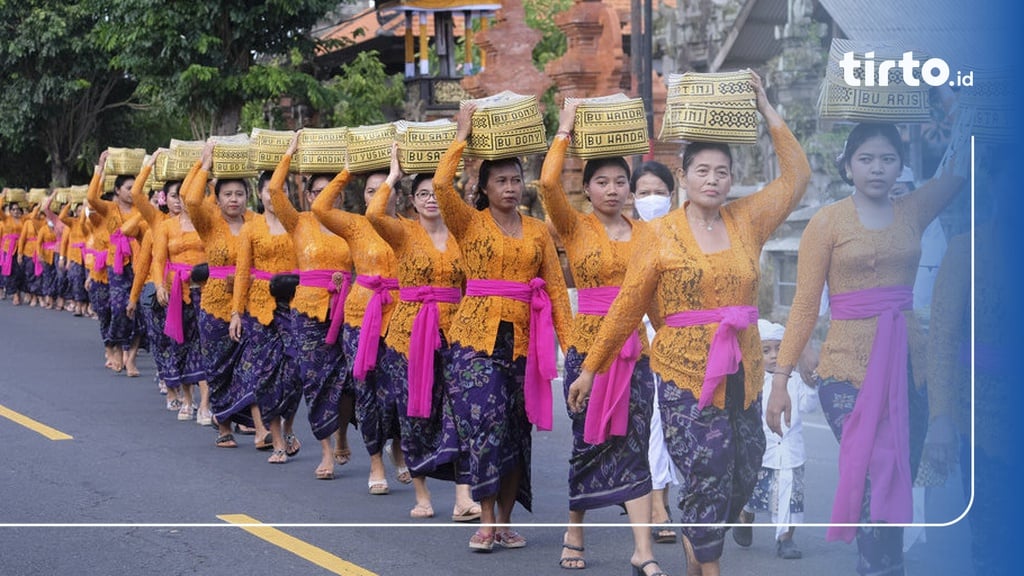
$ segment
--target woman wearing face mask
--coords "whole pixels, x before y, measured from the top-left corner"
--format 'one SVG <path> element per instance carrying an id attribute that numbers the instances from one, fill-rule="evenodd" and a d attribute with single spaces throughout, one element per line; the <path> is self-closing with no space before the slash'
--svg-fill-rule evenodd
<path id="1" fill-rule="evenodd" d="M 461 444 L 458 472 L 471 487 L 473 499 L 481 502 L 481 522 L 502 526 L 480 528 L 469 540 L 470 549 L 489 552 L 495 544 L 507 548 L 524 548 L 527 539 L 508 527 L 516 500 L 529 510 L 533 506 L 530 479 L 531 428 L 534 423 L 542 431 L 551 429 L 552 412 L 550 379 L 556 376 L 554 332 L 564 352 L 571 341 L 572 320 L 564 278 L 549 230 L 543 222 L 520 214 L 518 209 L 524 190 L 522 170 L 518 157 L 481 162 L 476 209 L 466 204 L 454 188 L 454 175 L 471 130 L 473 104 L 459 111 L 456 139 L 440 161 L 434 181 L 435 195 L 446 225 L 461 246 L 467 288 L 449 332 L 452 358 L 444 370 Z"/>
<path id="2" fill-rule="evenodd" d="M 664 525 L 672 521 L 668 500 L 668 485 L 678 485 L 677 471 L 666 449 L 657 394 L 654 394 L 648 455 L 651 470 L 652 486 L 651 523 L 662 525 L 651 529 L 655 543 L 675 543 L 677 539 L 676 530 Z M 675 207 L 675 181 L 668 167 L 658 161 L 649 161 L 642 164 L 633 174 L 630 180 L 630 188 L 634 198 L 634 209 L 639 219 L 648 222 L 665 215 Z M 644 322 L 648 338 L 653 339 L 655 332 L 650 319 L 645 315 Z M 659 381 L 655 375 L 655 388 Z"/>
<path id="3" fill-rule="evenodd" d="M 565 534 L 559 565 L 565 569 L 585 569 L 583 523 L 586 510 L 624 503 L 632 524 L 647 524 L 651 516 L 651 476 L 647 453 L 654 387 L 646 347 L 646 333 L 636 332 L 619 353 L 614 369 L 595 384 L 594 399 L 585 412 L 570 412 L 574 437 L 569 474 L 569 528 Z M 577 105 L 567 103 L 560 115 L 559 128 L 542 168 L 540 188 L 544 208 L 565 246 L 579 296 L 579 309 L 566 358 L 565 394 L 578 373 L 609 306 L 617 294 L 633 252 L 650 246 L 656 241 L 647 225 L 624 217 L 623 208 L 629 193 L 630 169 L 622 157 L 588 159 L 583 172 L 584 193 L 594 210 L 588 215 L 572 209 L 561 183 L 562 165 L 573 129 Z M 646 527 L 634 526 L 634 548 L 630 561 L 638 575 L 662 574 L 653 556 L 651 535 Z"/>
<path id="4" fill-rule="evenodd" d="M 329 438 L 339 430 L 346 431 L 353 412 L 352 390 L 345 390 L 347 366 L 339 337 L 344 313 L 344 304 L 351 281 L 352 257 L 347 243 L 322 225 L 311 212 L 299 212 L 289 200 L 284 187 L 300 135 L 296 133 L 291 144 L 275 170 L 269 184 L 270 199 L 274 213 L 293 239 L 300 281 L 292 301 L 292 332 L 298 372 L 308 410 L 308 420 L 313 433 L 321 446 L 321 459 L 314 472 L 316 479 L 329 480 L 334 478 L 334 462 Z M 329 175 L 312 175 L 307 180 L 305 193 L 307 202 L 311 204 L 332 179 Z"/>
<path id="5" fill-rule="evenodd" d="M 921 454 L 926 410 L 914 385 L 908 358 L 908 333 L 910 348 L 916 348 L 917 328 L 912 308 L 912 289 L 921 252 L 921 236 L 926 227 L 959 190 L 964 180 L 948 172 L 912 193 L 893 199 L 890 194 L 904 164 L 903 144 L 896 127 L 890 124 L 860 124 L 850 132 L 840 161 L 843 177 L 856 188 L 852 196 L 821 209 L 809 222 L 800 243 L 796 292 L 782 343 L 766 411 L 768 426 L 778 434 L 789 420 L 791 405 L 786 389 L 787 380 L 817 321 L 820 294 L 827 280 L 832 318 L 816 372 L 821 406 L 840 445 L 840 477 L 831 519 L 836 523 L 903 523 L 912 521 L 911 486 Z M 885 575 L 903 574 L 902 528 L 833 528 L 828 529 L 827 540 L 858 538 L 858 573 Z"/>
<path id="6" fill-rule="evenodd" d="M 115 178 L 114 201 L 101 200 L 99 186 L 91 187 L 87 198 L 89 205 L 103 220 L 109 245 L 107 262 L 108 266 L 110 320 L 109 337 L 111 352 L 111 367 L 116 373 L 124 368 L 129 376 L 138 376 L 138 370 L 135 364 L 141 338 L 141 332 L 133 319 L 129 319 L 126 312 L 134 275 L 132 265 L 132 255 L 139 250 L 138 242 L 128 238 L 120 231 L 120 227 L 135 213 L 131 192 L 136 176 L 120 175 Z M 100 156 L 97 170 L 102 182 L 108 154 L 106 149 Z"/>
<path id="7" fill-rule="evenodd" d="M 201 159 L 195 164 L 181 186 L 185 210 L 203 244 L 210 275 L 201 289 L 198 326 L 205 371 L 210 393 L 211 410 L 218 429 L 217 446 L 228 448 L 238 446 L 231 433 L 231 422 L 255 427 L 257 449 L 265 450 L 273 448 L 272 438 L 260 418 L 253 394 L 233 378 L 237 343 L 230 336 L 230 326 L 235 268 L 239 246 L 239 236 L 243 225 L 251 216 L 246 207 L 250 185 L 244 180 L 217 179 L 212 197 L 206 195 L 208 174 L 212 163 L 213 142 L 208 142 L 203 150 Z"/>
<path id="8" fill-rule="evenodd" d="M 594 375 L 606 369 L 618 349 L 639 322 L 649 302 L 656 298 L 665 323 L 658 331 L 652 346 L 652 367 L 661 380 L 659 403 L 667 447 L 682 476 L 679 507 L 683 524 L 716 524 L 734 522 L 755 484 L 765 445 L 758 400 L 763 383 L 762 356 L 756 326 L 760 251 L 770 235 L 798 203 L 810 178 L 810 167 L 800 145 L 768 101 L 758 75 L 750 73 L 758 109 L 769 127 L 782 175 L 758 193 L 726 204 L 732 181 L 730 147 L 720 143 L 690 143 L 684 152 L 683 167 L 688 200 L 684 207 L 661 218 L 655 225 L 656 245 L 634 256 L 621 290 L 601 328 L 577 381 L 569 387 L 569 406 L 582 411 L 593 385 Z M 688 575 L 718 576 L 726 528 L 689 526 L 683 529 Z"/>
<path id="9" fill-rule="evenodd" d="M 334 178 L 313 203 L 312 210 L 317 219 L 328 229 L 344 239 L 350 247 L 357 277 L 345 302 L 343 337 L 344 351 L 350 367 L 356 392 L 356 411 L 363 440 L 370 458 L 370 472 L 367 484 L 371 495 L 385 495 L 389 493 L 383 458 L 386 442 L 392 441 L 391 453 L 398 481 L 408 485 L 412 480 L 399 446 L 400 430 L 395 399 L 389 396 L 378 376 L 381 357 L 384 351 L 383 339 L 388 333 L 390 321 L 398 296 L 398 265 L 393 250 L 378 234 L 365 216 L 334 208 L 335 203 L 351 176 L 347 168 Z M 388 174 L 376 172 L 366 175 L 363 197 L 367 206 L 384 183 Z M 388 212 L 394 214 L 392 204 Z"/>

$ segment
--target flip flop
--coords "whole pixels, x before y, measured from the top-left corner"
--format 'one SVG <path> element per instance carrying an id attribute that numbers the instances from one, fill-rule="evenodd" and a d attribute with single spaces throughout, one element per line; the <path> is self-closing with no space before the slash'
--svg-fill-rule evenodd
<path id="1" fill-rule="evenodd" d="M 431 505 L 427 504 L 417 504 L 410 512 L 410 517 L 416 519 L 426 519 L 434 517 L 434 511 Z"/>
<path id="2" fill-rule="evenodd" d="M 315 471 L 315 475 L 316 479 L 321 480 L 334 480 L 334 472 L 333 468 L 317 468 Z"/>
<path id="3" fill-rule="evenodd" d="M 389 492 L 389 487 L 386 479 L 370 479 L 368 482 L 368 490 L 371 495 L 387 495 Z"/>
<path id="4" fill-rule="evenodd" d="M 273 443 L 272 434 L 268 432 L 263 438 L 262 440 L 255 443 L 256 449 L 262 451 L 269 450 L 273 450 Z"/>
<path id="5" fill-rule="evenodd" d="M 292 457 L 298 454 L 301 448 L 301 444 L 297 438 L 294 434 L 289 434 L 285 436 L 286 452 L 287 456 Z"/>
<path id="6" fill-rule="evenodd" d="M 222 448 L 236 448 L 239 446 L 231 433 L 227 433 L 219 436 L 216 441 L 216 446 Z"/>
<path id="7" fill-rule="evenodd" d="M 338 466 L 346 464 L 350 461 L 351 455 L 351 450 L 348 448 L 342 448 L 340 449 L 336 449 L 333 454 L 334 461 Z"/>
<path id="8" fill-rule="evenodd" d="M 284 450 L 274 450 L 272 454 L 268 459 L 268 463 L 275 464 L 283 464 L 287 462 L 288 458 Z"/>
<path id="9" fill-rule="evenodd" d="M 481 515 L 481 509 L 479 505 L 475 503 L 468 508 L 462 509 L 457 508 L 453 511 L 452 518 L 452 522 L 471 522 L 479 519 Z"/>

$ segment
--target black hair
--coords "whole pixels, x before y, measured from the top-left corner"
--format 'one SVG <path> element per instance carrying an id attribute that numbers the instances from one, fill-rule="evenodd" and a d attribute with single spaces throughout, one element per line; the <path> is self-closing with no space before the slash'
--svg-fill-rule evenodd
<path id="1" fill-rule="evenodd" d="M 614 157 L 605 157 L 592 159 L 586 162 L 583 172 L 583 185 L 587 185 L 597 172 L 601 169 L 607 167 L 618 167 L 624 170 L 627 179 L 630 179 L 631 173 L 628 163 L 621 157 L 616 156 Z"/>
<path id="2" fill-rule="evenodd" d="M 882 123 L 861 123 L 854 127 L 847 138 L 842 155 L 837 160 L 837 167 L 842 180 L 848 184 L 853 185 L 852 181 L 847 174 L 846 165 L 851 162 L 853 156 L 860 147 L 869 139 L 875 137 L 885 138 L 895 149 L 900 160 L 900 166 L 904 166 L 904 154 L 902 138 L 894 124 Z"/>
<path id="3" fill-rule="evenodd" d="M 480 165 L 478 172 L 475 206 L 478 210 L 485 210 L 489 205 L 489 200 L 485 191 L 490 175 L 490 171 L 497 167 L 502 167 L 510 165 L 515 166 L 519 171 L 521 175 L 523 171 L 521 160 L 517 157 L 494 160 L 484 160 Z"/>
<path id="4" fill-rule="evenodd" d="M 131 180 L 135 180 L 137 176 L 133 175 L 117 175 L 115 179 L 114 186 L 114 190 L 120 189 L 126 181 Z"/>
<path id="5" fill-rule="evenodd" d="M 649 161 L 643 163 L 632 175 L 630 182 L 630 191 L 635 194 L 638 180 L 642 177 L 649 174 L 658 178 L 666 184 L 670 195 L 675 191 L 675 182 L 671 172 L 667 166 L 657 161 Z"/>
<path id="6" fill-rule="evenodd" d="M 257 181 L 257 193 L 262 193 L 263 188 L 269 185 L 270 180 L 271 180 L 274 172 L 267 170 L 260 172 Z"/>
<path id="7" fill-rule="evenodd" d="M 167 182 L 166 180 L 162 189 L 165 195 L 169 195 L 171 191 L 176 185 L 179 189 L 180 194 L 180 187 L 183 181 L 179 180 L 168 180 Z"/>
<path id="8" fill-rule="evenodd" d="M 412 181 L 411 192 L 412 195 L 415 195 L 416 190 L 418 189 L 421 183 L 427 180 L 432 180 L 436 174 L 433 173 L 419 173 L 415 175 Z"/>
<path id="9" fill-rule="evenodd" d="M 307 176 L 304 181 L 304 185 L 303 190 L 305 194 L 311 192 L 311 188 L 314 181 L 321 178 L 325 179 L 329 182 L 333 181 L 335 175 L 326 173 L 320 173 Z"/>
<path id="10" fill-rule="evenodd" d="M 683 155 L 682 166 L 684 172 L 688 171 L 689 167 L 698 153 L 709 150 L 720 151 L 727 157 L 730 171 L 732 170 L 733 160 L 730 147 L 726 144 L 717 142 L 692 142 L 686 145 Z"/>
<path id="11" fill-rule="evenodd" d="M 219 199 L 219 195 L 223 184 L 231 182 L 238 182 L 242 184 L 244 188 L 247 199 L 250 193 L 250 189 L 249 182 L 245 179 L 218 179 L 215 184 L 215 198 Z"/>

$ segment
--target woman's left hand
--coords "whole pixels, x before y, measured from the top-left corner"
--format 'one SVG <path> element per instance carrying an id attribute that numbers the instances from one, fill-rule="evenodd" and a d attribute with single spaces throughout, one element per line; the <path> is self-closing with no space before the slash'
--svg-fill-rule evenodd
<path id="1" fill-rule="evenodd" d="M 593 384 L 594 374 L 584 370 L 570 386 L 568 392 L 566 404 L 569 410 L 574 413 L 580 413 L 585 412 Z"/>

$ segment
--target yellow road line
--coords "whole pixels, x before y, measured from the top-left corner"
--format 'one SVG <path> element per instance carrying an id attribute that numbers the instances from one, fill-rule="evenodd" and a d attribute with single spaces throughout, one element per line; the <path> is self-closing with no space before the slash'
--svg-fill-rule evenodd
<path id="1" fill-rule="evenodd" d="M 46 437 L 51 440 L 71 440 L 73 437 L 12 410 L 0 404 L 0 416 L 4 417 L 14 422 L 32 430 Z"/>
<path id="2" fill-rule="evenodd" d="M 377 576 L 376 574 L 361 567 L 346 561 L 326 551 L 287 534 L 275 528 L 267 526 L 252 527 L 248 526 L 239 526 L 244 530 L 255 536 L 273 544 L 331 572 L 343 576 Z M 228 515 L 218 515 L 217 518 L 231 524 L 261 524 L 258 520 L 243 514 L 230 514 Z"/>

